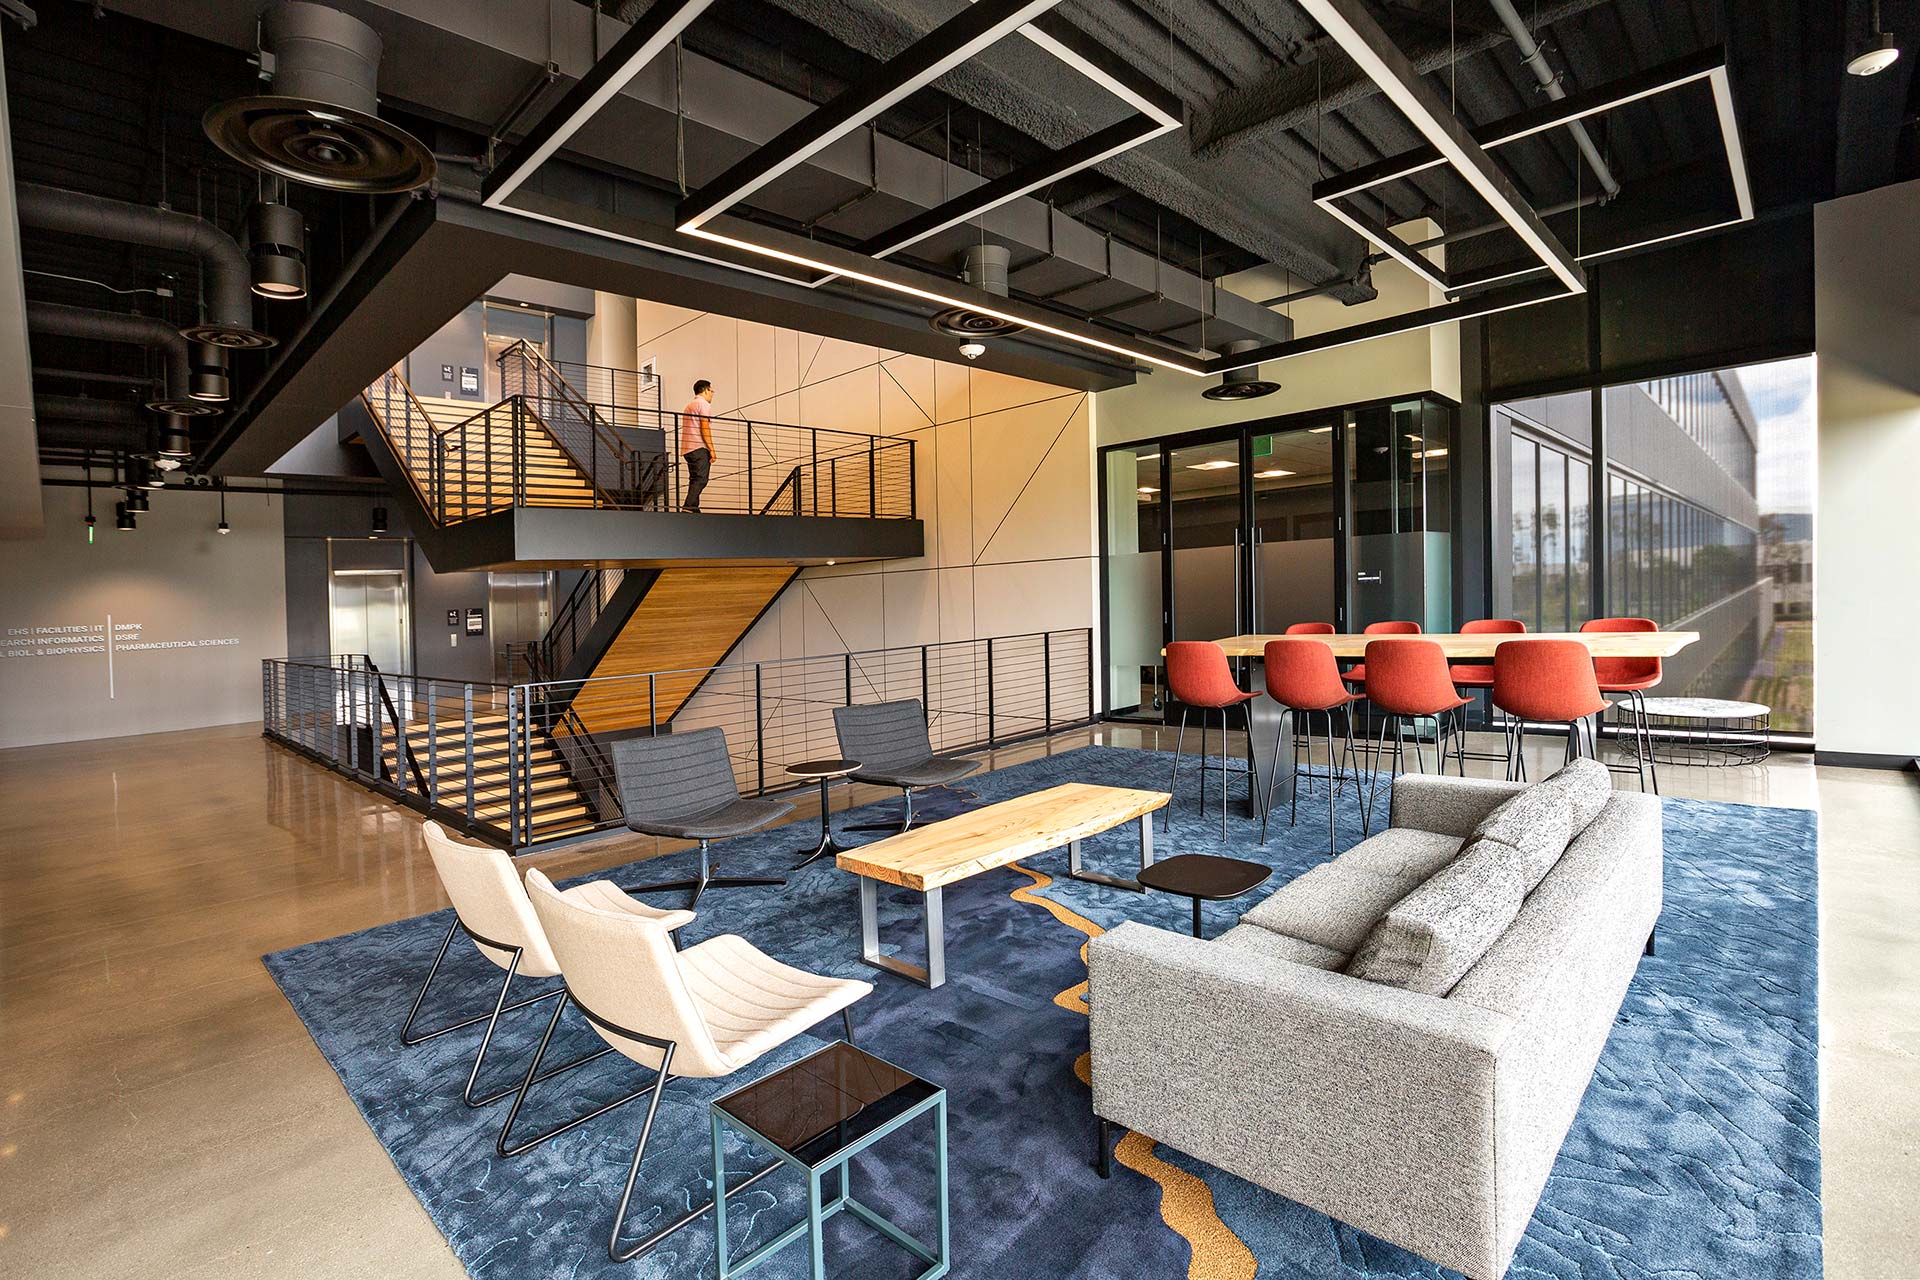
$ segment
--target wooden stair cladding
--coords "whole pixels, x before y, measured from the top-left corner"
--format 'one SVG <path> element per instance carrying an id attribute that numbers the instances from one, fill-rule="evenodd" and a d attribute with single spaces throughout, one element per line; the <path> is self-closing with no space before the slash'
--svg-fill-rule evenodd
<path id="1" fill-rule="evenodd" d="M 590 675 L 590 680 L 652 672 L 685 673 L 659 676 L 655 683 L 654 723 L 665 724 L 684 706 L 706 676 L 706 669 L 720 663 L 798 572 L 796 566 L 741 567 L 676 566 L 662 569 Z M 634 680 L 615 683 L 586 683 L 572 701 L 570 708 L 589 732 L 597 733 L 649 725 L 647 682 Z"/>
<path id="2" fill-rule="evenodd" d="M 528 750 L 529 789 L 534 840 L 555 839 L 594 828 L 595 816 L 573 781 L 560 754 L 545 734 L 534 734 Z M 501 713 L 482 713 L 474 718 L 474 817 L 504 830 L 510 823 L 508 719 Z M 436 771 L 441 801 L 450 808 L 465 808 L 466 768 L 463 731 L 458 718 L 443 719 L 437 728 L 440 752 Z M 426 725 L 415 724 L 408 727 L 407 740 L 419 762 L 423 777 L 427 774 L 429 735 Z M 387 760 L 393 776 L 412 786 L 412 778 L 401 773 L 404 765 L 392 743 L 387 744 Z"/>

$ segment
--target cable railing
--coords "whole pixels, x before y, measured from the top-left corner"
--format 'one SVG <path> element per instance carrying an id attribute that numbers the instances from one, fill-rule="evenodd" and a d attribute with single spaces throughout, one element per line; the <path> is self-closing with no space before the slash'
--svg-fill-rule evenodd
<path id="1" fill-rule="evenodd" d="M 789 763 L 839 754 L 832 713 L 835 707 L 913 698 L 925 707 L 931 743 L 941 752 L 987 748 L 1089 722 L 1094 718 L 1091 629 L 1084 628 L 845 653 L 522 685 L 511 690 L 509 712 L 516 740 L 532 743 L 548 735 L 606 829 L 620 826 L 618 783 L 611 768 L 612 745 L 625 738 L 714 726 L 724 728 L 742 794 L 757 795 L 802 785 L 783 771 Z M 517 846 L 534 844 L 520 831 Z"/>
<path id="2" fill-rule="evenodd" d="M 876 519 L 917 519 L 915 440 L 733 417 L 706 418 L 712 445 L 704 486 L 679 449 L 704 438 L 678 414 L 651 404 L 601 404 L 579 393 L 551 362 L 518 344 L 500 356 L 505 398 L 454 423 L 435 422 L 397 368 L 386 372 L 364 395 L 378 427 L 434 520 L 444 526 L 515 507 L 567 507 Z M 616 387 L 623 370 L 577 365 L 590 382 Z"/>
<path id="3" fill-rule="evenodd" d="M 263 723 L 266 736 L 390 796 L 455 824 L 468 833 L 508 847 L 515 773 L 508 749 L 507 714 L 510 686 L 429 679 L 382 672 L 366 655 L 346 654 L 262 660 Z"/>
<path id="4" fill-rule="evenodd" d="M 262 705 L 266 736 L 399 801 L 503 848 L 524 852 L 624 826 L 612 752 L 620 739 L 713 726 L 726 730 L 737 783 L 744 794 L 758 795 L 808 784 L 785 775 L 788 763 L 839 754 L 832 713 L 835 707 L 908 698 L 921 700 L 936 751 L 981 750 L 1093 721 L 1092 630 L 1083 628 L 820 656 L 731 664 L 574 681 L 508 685 L 383 673 L 363 654 L 263 660 Z"/>

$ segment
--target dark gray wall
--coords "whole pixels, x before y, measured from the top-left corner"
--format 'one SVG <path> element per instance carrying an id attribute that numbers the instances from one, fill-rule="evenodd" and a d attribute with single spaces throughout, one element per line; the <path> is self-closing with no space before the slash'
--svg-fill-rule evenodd
<path id="1" fill-rule="evenodd" d="M 370 529 L 373 506 L 387 506 L 390 537 L 410 536 L 399 507 L 377 497 L 293 496 L 285 498 L 285 568 L 288 653 L 321 655 L 330 651 L 327 539 L 364 540 Z M 447 611 L 489 607 L 486 572 L 435 573 L 416 546 L 411 557 L 409 583 L 413 638 L 413 670 L 419 674 L 450 679 L 485 681 L 492 679 L 491 634 L 471 638 L 447 626 Z M 449 644 L 449 634 L 457 635 L 456 644 Z"/>

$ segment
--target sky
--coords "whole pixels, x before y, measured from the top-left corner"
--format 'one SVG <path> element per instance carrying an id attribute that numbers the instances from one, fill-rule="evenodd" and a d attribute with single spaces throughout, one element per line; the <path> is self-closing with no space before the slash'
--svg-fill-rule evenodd
<path id="1" fill-rule="evenodd" d="M 1814 508 L 1816 464 L 1814 361 L 1810 356 L 1735 369 L 1757 417 L 1758 451 L 1756 461 L 1757 501 L 1761 512 L 1811 512 Z"/>

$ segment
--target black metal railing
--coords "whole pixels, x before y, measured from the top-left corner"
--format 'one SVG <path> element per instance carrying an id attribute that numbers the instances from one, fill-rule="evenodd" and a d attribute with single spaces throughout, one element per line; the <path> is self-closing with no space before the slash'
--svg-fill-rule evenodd
<path id="1" fill-rule="evenodd" d="M 698 430 L 690 427 L 682 440 L 682 415 L 643 405 L 600 404 L 584 396 L 532 348 L 501 353 L 504 398 L 453 423 L 435 422 L 397 369 L 387 371 L 364 395 L 376 423 L 434 521 L 445 526 L 514 507 L 572 507 L 686 511 L 694 476 L 679 447 L 693 443 Z M 917 517 L 915 440 L 731 417 L 707 418 L 712 444 L 708 481 L 696 504 L 702 512 L 881 519 Z"/>
<path id="2" fill-rule="evenodd" d="M 262 714 L 266 736 L 482 839 L 520 853 L 622 826 L 612 746 L 623 738 L 709 726 L 725 728 L 741 792 L 756 795 L 806 785 L 785 775 L 786 764 L 838 753 L 831 710 L 853 704 L 917 697 L 927 710 L 930 739 L 940 752 L 989 748 L 1093 721 L 1092 630 L 1078 629 L 574 681 L 502 685 L 381 673 L 363 654 L 263 660 Z"/>
<path id="3" fill-rule="evenodd" d="M 725 728 L 741 792 L 756 795 L 802 785 L 784 774 L 786 764 L 838 753 L 832 714 L 834 707 L 916 697 L 927 711 L 931 743 L 941 752 L 991 747 L 1093 720 L 1092 631 L 1086 628 L 836 654 L 516 686 L 509 695 L 509 717 L 516 742 L 534 743 L 548 737 L 567 760 L 572 777 L 600 815 L 598 828 L 619 827 L 618 788 L 611 766 L 611 745 L 624 738 L 715 725 Z M 519 831 L 516 846 L 538 843 Z"/>
<path id="4" fill-rule="evenodd" d="M 533 646 L 532 673 L 525 683 L 535 683 L 558 678 L 572 660 L 588 633 L 599 620 L 626 578 L 625 568 L 586 570 L 558 609 L 545 635 Z"/>
<path id="5" fill-rule="evenodd" d="M 515 778 L 508 746 L 506 707 L 511 686 L 435 680 L 382 672 L 363 654 L 262 660 L 263 729 L 267 736 L 399 800 L 453 823 L 468 833 L 508 847 Z"/>

